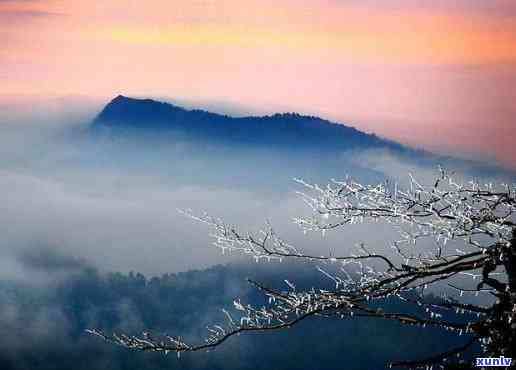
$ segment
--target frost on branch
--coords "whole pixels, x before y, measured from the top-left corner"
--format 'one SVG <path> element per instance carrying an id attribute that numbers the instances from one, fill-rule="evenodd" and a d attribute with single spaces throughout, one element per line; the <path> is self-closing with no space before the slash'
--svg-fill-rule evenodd
<path id="1" fill-rule="evenodd" d="M 281 238 L 270 225 L 257 233 L 243 233 L 236 227 L 206 214 L 196 215 L 189 211 L 181 211 L 190 217 L 210 226 L 215 246 L 226 252 L 239 252 L 261 261 L 296 259 L 313 263 L 322 275 L 334 284 L 331 290 L 318 289 L 298 290 L 294 280 L 285 280 L 285 289 L 276 290 L 254 281 L 248 281 L 266 296 L 268 304 L 258 307 L 235 300 L 232 310 L 223 310 L 226 323 L 209 327 L 204 342 L 188 343 L 179 337 L 165 335 L 154 337 L 147 333 L 137 336 L 122 334 L 107 335 L 97 329 L 89 332 L 111 342 L 136 350 L 178 353 L 205 350 L 218 346 L 232 336 L 249 331 L 263 331 L 287 328 L 313 315 L 345 318 L 374 317 L 422 327 L 432 326 L 466 336 L 464 345 L 419 361 L 402 361 L 392 364 L 397 366 L 418 367 L 441 363 L 459 355 L 478 341 L 486 353 L 514 357 L 516 322 L 516 267 L 515 236 L 516 186 L 503 184 L 459 183 L 443 169 L 432 184 L 422 184 L 410 175 L 407 189 L 394 184 L 365 185 L 352 180 L 334 181 L 324 187 L 296 180 L 305 190 L 298 194 L 312 211 L 312 216 L 293 220 L 304 232 L 317 231 L 324 233 L 358 223 L 380 222 L 390 224 L 399 231 L 399 240 L 392 243 L 392 253 L 378 253 L 361 243 L 353 253 L 323 256 L 308 254 Z M 391 312 L 381 304 L 390 297 L 421 308 L 422 315 Z M 440 298 L 429 300 L 425 290 L 442 291 Z"/>

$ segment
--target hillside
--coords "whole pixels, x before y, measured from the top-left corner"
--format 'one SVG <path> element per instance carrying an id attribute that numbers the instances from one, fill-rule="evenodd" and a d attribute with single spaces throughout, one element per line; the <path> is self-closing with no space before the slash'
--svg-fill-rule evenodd
<path id="1" fill-rule="evenodd" d="M 253 116 L 237 118 L 200 110 L 188 110 L 178 106 L 149 99 L 135 99 L 119 95 L 109 102 L 93 122 L 93 129 L 97 131 L 103 130 L 161 134 L 168 133 L 178 133 L 193 138 L 211 141 L 245 145 L 276 146 L 293 149 L 313 149 L 325 151 L 333 151 L 358 147 L 362 148 L 381 147 L 401 149 L 400 145 L 345 125 L 331 122 L 317 117 L 300 115 L 296 113 L 288 113 L 257 117 Z"/>

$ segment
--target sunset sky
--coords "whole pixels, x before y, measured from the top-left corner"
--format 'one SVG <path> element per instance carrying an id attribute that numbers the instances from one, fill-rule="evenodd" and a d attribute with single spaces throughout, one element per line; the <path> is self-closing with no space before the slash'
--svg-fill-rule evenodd
<path id="1" fill-rule="evenodd" d="M 495 158 L 514 168 L 516 153 L 516 0 L 239 0 L 0 0 L 0 98 L 79 95 L 108 99 L 117 94 L 160 97 L 232 105 L 248 112 L 296 111 L 318 115 L 417 146 L 470 153 L 483 158 Z"/>

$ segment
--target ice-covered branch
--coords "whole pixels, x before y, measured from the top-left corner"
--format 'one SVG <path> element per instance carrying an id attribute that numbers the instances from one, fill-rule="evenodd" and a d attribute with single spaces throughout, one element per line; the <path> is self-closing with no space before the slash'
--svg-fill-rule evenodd
<path id="1" fill-rule="evenodd" d="M 313 315 L 346 319 L 365 317 L 393 320 L 406 325 L 433 326 L 472 337 L 467 344 L 420 361 L 401 362 L 397 365 L 416 367 L 440 361 L 462 351 L 478 340 L 487 352 L 498 351 L 507 356 L 514 355 L 516 326 L 516 207 L 516 186 L 457 182 L 449 173 L 441 169 L 439 176 L 428 186 L 410 175 L 407 188 L 388 182 L 374 185 L 362 184 L 353 180 L 333 181 L 324 187 L 296 180 L 303 188 L 299 195 L 312 212 L 311 217 L 300 217 L 293 220 L 305 232 L 311 231 L 330 232 L 358 223 L 381 222 L 393 226 L 399 233 L 399 239 L 392 243 L 392 253 L 386 253 L 359 243 L 354 251 L 347 245 L 342 253 L 333 253 L 327 256 L 308 253 L 282 239 L 270 225 L 256 233 L 242 232 L 238 227 L 206 214 L 198 215 L 191 211 L 181 211 L 189 217 L 210 227 L 215 246 L 226 252 L 240 252 L 259 261 L 294 259 L 314 263 L 322 276 L 334 284 L 332 289 L 296 289 L 295 279 L 285 280 L 287 290 L 281 291 L 249 281 L 268 298 L 268 304 L 259 307 L 244 303 L 235 298 L 233 310 L 224 310 L 225 324 L 210 326 L 205 341 L 199 344 L 192 344 L 179 337 L 164 336 L 154 337 L 147 333 L 137 336 L 118 334 L 107 335 L 97 329 L 89 332 L 111 342 L 137 350 L 180 353 L 207 350 L 218 346 L 234 335 L 246 332 L 286 329 Z M 391 297 L 425 311 L 421 314 L 391 312 L 382 305 Z M 492 305 L 477 305 L 463 300 L 463 295 L 485 293 L 497 299 Z M 428 300 L 425 294 L 427 287 L 440 285 L 455 289 L 451 297 L 444 292 L 439 299 Z M 444 312 L 467 315 L 467 319 L 445 320 Z"/>

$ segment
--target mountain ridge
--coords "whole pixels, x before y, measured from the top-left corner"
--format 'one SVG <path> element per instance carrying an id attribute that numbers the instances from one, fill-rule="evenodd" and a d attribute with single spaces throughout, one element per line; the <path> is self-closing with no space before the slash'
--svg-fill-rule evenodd
<path id="1" fill-rule="evenodd" d="M 360 131 L 355 128 L 318 117 L 293 113 L 278 113 L 271 115 L 235 117 L 224 114 L 215 113 L 199 109 L 188 109 L 172 104 L 151 99 L 140 99 L 119 95 L 107 104 L 94 120 L 92 126 L 93 130 L 118 130 L 162 134 L 168 132 L 180 132 L 188 136 L 209 140 L 230 142 L 234 144 L 277 145 L 286 145 L 292 147 L 301 147 L 322 150 L 348 149 L 355 147 L 386 147 L 399 149 L 406 149 L 403 145 L 371 134 Z"/>
<path id="2" fill-rule="evenodd" d="M 289 163 L 291 168 L 294 160 L 298 162 L 298 173 L 304 169 L 308 172 L 327 167 L 337 173 L 343 164 L 342 160 L 350 156 L 354 150 L 386 150 L 398 158 L 414 165 L 428 166 L 435 169 L 439 165 L 449 168 L 461 168 L 472 173 L 481 174 L 486 176 L 503 175 L 516 181 L 516 173 L 496 164 L 456 158 L 405 145 L 382 137 L 360 131 L 355 128 L 314 116 L 303 115 L 296 113 L 277 113 L 272 115 L 233 117 L 229 115 L 210 112 L 200 109 L 189 109 L 173 104 L 146 98 L 133 98 L 122 95 L 118 95 L 107 104 L 88 127 L 88 132 L 94 136 L 107 136 L 114 139 L 122 138 L 131 139 L 127 144 L 127 149 L 131 152 L 137 151 L 139 155 L 160 151 L 152 149 L 160 145 L 169 146 L 173 143 L 186 143 L 191 150 L 188 155 L 203 153 L 211 158 L 215 155 L 222 156 L 226 162 L 236 161 L 252 153 L 269 153 L 275 162 Z M 132 145 L 138 143 L 143 145 Z"/>

